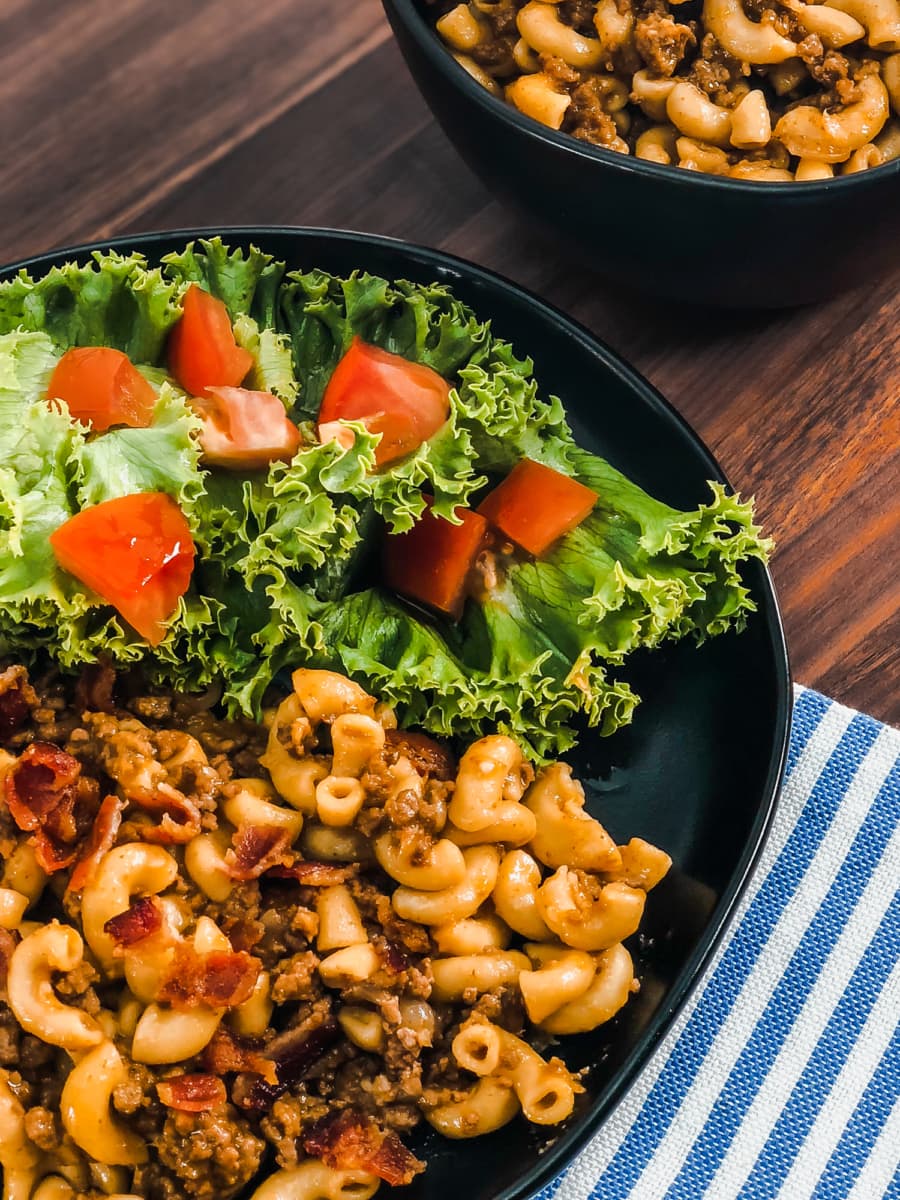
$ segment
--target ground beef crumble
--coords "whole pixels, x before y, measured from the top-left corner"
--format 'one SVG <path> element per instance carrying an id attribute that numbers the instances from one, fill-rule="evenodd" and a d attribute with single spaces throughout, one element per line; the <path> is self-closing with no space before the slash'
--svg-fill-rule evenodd
<path id="1" fill-rule="evenodd" d="M 677 23 L 669 14 L 651 13 L 636 23 L 635 30 L 635 44 L 638 53 L 648 69 L 658 76 L 671 77 L 684 59 L 688 49 L 696 45 L 696 35 L 692 26 Z"/>
<path id="2" fill-rule="evenodd" d="M 195 1200 L 228 1200 L 253 1178 L 259 1170 L 266 1142 L 253 1132 L 248 1122 L 229 1104 L 223 1111 L 194 1114 L 173 1112 L 167 1116 L 161 1133 L 154 1142 L 159 1162 L 136 1172 L 136 1183 L 144 1189 L 148 1200 L 174 1200 L 178 1197 L 189 1197 Z"/>

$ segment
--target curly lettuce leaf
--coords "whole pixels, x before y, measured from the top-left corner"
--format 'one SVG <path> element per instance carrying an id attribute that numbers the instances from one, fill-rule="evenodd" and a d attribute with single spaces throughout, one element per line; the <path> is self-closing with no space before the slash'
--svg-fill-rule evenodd
<path id="1" fill-rule="evenodd" d="M 22 414 L 18 430 L 0 437 L 0 452 L 6 465 L 0 475 L 0 491 L 4 517 L 0 531 L 0 613 L 5 627 L 33 619 L 51 622 L 55 633 L 62 619 L 84 607 L 77 600 L 79 590 L 72 578 L 58 569 L 48 537 L 73 514 L 71 464 L 84 438 L 62 409 L 52 409 L 44 402 L 32 405 Z"/>
<path id="2" fill-rule="evenodd" d="M 45 333 L 17 330 L 0 335 L 0 447 L 10 448 L 21 432 L 28 410 L 42 401 L 59 355 L 49 337 Z"/>
<path id="3" fill-rule="evenodd" d="M 233 322 L 242 316 L 250 316 L 261 329 L 275 329 L 279 291 L 285 265 L 252 246 L 246 252 L 241 248 L 231 249 L 218 237 L 189 243 L 181 253 L 169 253 L 162 259 L 164 275 L 180 289 L 191 283 L 196 283 L 225 303 Z"/>
<path id="4" fill-rule="evenodd" d="M 236 342 L 254 357 L 254 365 L 244 385 L 253 390 L 271 392 L 279 397 L 290 411 L 297 398 L 299 386 L 293 372 L 292 358 L 289 338 L 269 328 L 260 328 L 257 321 L 243 313 L 234 323 L 234 331 Z"/>
<path id="5" fill-rule="evenodd" d="M 428 366 L 449 380 L 470 360 L 476 348 L 489 336 L 489 326 L 481 322 L 441 284 L 423 286 L 401 281 L 392 282 L 360 271 L 343 280 L 316 269 L 312 272 L 288 272 L 279 297 L 280 325 L 291 335 L 295 372 L 301 386 L 302 404 L 301 415 L 313 420 L 317 414 L 328 382 L 340 357 L 347 351 L 354 337 Z"/>
<path id="6" fill-rule="evenodd" d="M 359 272 L 342 281 L 321 271 L 288 273 L 281 295 L 281 316 L 292 338 L 295 371 L 301 387 L 300 415 L 315 418 L 332 371 L 355 337 L 433 369 L 456 385 L 451 392 L 449 419 L 443 428 L 412 454 L 361 481 L 352 493 L 360 499 L 368 499 L 394 532 L 407 531 L 424 512 L 426 491 L 434 497 L 433 511 L 454 522 L 456 508 L 470 503 L 474 494 L 488 482 L 485 472 L 507 472 L 521 456 L 532 454 L 550 462 L 563 461 L 571 439 L 560 401 L 539 399 L 529 361 L 517 359 L 509 345 L 493 337 L 488 323 L 482 322 L 443 285 L 393 282 Z"/>
<path id="7" fill-rule="evenodd" d="M 442 624 L 427 622 L 378 589 L 368 589 L 325 608 L 319 616 L 324 649 L 313 656 L 314 664 L 348 673 L 394 705 L 403 725 L 421 726 L 441 736 L 477 737 L 497 729 L 521 741 L 532 758 L 543 760 L 573 745 L 577 737 L 572 721 L 583 710 L 597 724 L 606 712 L 616 713 L 615 724 L 624 722 L 637 700 L 625 684 L 607 681 L 601 668 L 593 672 L 591 703 L 586 706 L 581 681 L 573 685 L 548 644 L 533 646 L 530 632 L 509 624 L 496 639 L 489 630 L 477 665 L 466 658 L 468 647 L 449 642 Z"/>
<path id="8" fill-rule="evenodd" d="M 210 471 L 190 512 L 197 529 L 196 541 L 203 554 L 224 563 L 230 571 L 237 572 L 250 590 L 258 581 L 290 573 L 314 596 L 341 593 L 354 565 L 361 540 L 360 528 L 365 519 L 363 507 L 353 501 L 353 489 L 373 466 L 375 437 L 356 425 L 353 445 L 347 449 L 334 442 L 304 444 L 289 463 L 277 462 L 248 478 L 228 471 Z M 329 581 L 323 589 L 323 577 Z"/>
<path id="9" fill-rule="evenodd" d="M 155 407 L 152 425 L 146 428 L 116 428 L 105 433 L 84 438 L 76 455 L 77 503 L 80 509 L 112 499 L 140 492 L 167 492 L 179 503 L 190 521 L 194 507 L 203 491 L 203 478 L 200 466 L 200 450 L 194 434 L 201 424 L 188 405 L 184 394 L 163 382 Z"/>
<path id="10" fill-rule="evenodd" d="M 591 517 L 563 542 L 569 553 L 591 555 L 590 541 L 603 545 L 617 563 L 623 576 L 632 576 L 648 595 L 656 591 L 658 615 L 648 622 L 640 644 L 655 645 L 660 639 L 694 635 L 699 642 L 733 627 L 740 632 L 756 607 L 742 578 L 742 566 L 753 558 L 766 563 L 774 545 L 753 521 L 753 500 L 742 501 L 717 482 L 710 482 L 711 502 L 685 513 L 653 498 L 603 459 L 577 448 L 572 455 L 575 476 L 598 493 L 598 502 Z M 616 609 L 615 590 L 588 604 L 591 622 Z"/>
<path id="11" fill-rule="evenodd" d="M 359 540 L 357 507 L 337 499 L 363 477 L 374 462 L 373 437 L 360 430 L 351 448 L 345 450 L 335 441 L 301 448 L 290 463 L 275 463 L 270 467 L 265 487 L 249 493 L 250 509 L 258 531 L 241 568 L 251 581 L 277 568 L 283 571 L 293 571 L 315 592 L 317 572 L 331 560 L 343 561 L 353 553 Z"/>
<path id="12" fill-rule="evenodd" d="M 180 316 L 177 285 L 166 280 L 158 268 L 149 268 L 143 255 L 95 251 L 89 264 L 68 263 L 53 269 L 36 281 L 23 269 L 13 278 L 0 283 L 0 334 L 20 330 L 45 333 L 61 352 L 74 346 L 104 345 L 121 350 L 135 363 L 155 363 L 160 357 L 167 332 Z"/>
<path id="13" fill-rule="evenodd" d="M 171 253 L 163 258 L 164 275 L 181 289 L 192 283 L 196 283 L 225 303 L 233 322 L 236 341 L 253 355 L 254 367 L 244 384 L 251 389 L 272 392 L 281 398 L 289 412 L 296 401 L 299 386 L 293 370 L 290 338 L 276 329 L 279 289 L 285 269 L 284 264 L 253 247 L 231 249 L 217 237 L 191 242 L 181 253 Z"/>
<path id="14" fill-rule="evenodd" d="M 685 513 L 654 500 L 605 461 L 575 446 L 559 400 L 541 396 L 529 360 L 520 358 L 444 286 L 391 282 L 358 272 L 343 281 L 320 271 L 284 275 L 284 265 L 255 250 L 232 250 L 216 239 L 193 243 L 154 272 L 137 256 L 98 255 L 84 268 L 70 264 L 36 282 L 20 275 L 0 291 L 0 652 L 46 649 L 68 668 L 107 652 L 117 663 L 143 663 L 152 679 L 188 689 L 204 687 L 222 674 L 228 707 L 258 714 L 266 688 L 282 669 L 304 663 L 344 670 L 397 706 L 401 720 L 447 735 L 477 736 L 497 727 L 520 739 L 539 760 L 572 746 L 579 723 L 610 733 L 628 721 L 638 700 L 624 677 L 632 651 L 682 637 L 706 638 L 743 625 L 754 606 L 741 573 L 748 558 L 765 559 L 770 547 L 752 520 L 752 508 L 713 483 L 711 501 Z M 593 514 L 540 561 L 505 555 L 477 601 L 470 600 L 458 625 L 425 618 L 370 584 L 378 580 L 377 555 L 385 530 L 408 530 L 423 513 L 425 492 L 434 496 L 434 511 L 449 520 L 526 455 L 577 477 L 599 494 Z M 173 494 L 189 515 L 198 555 L 191 588 L 179 603 L 162 643 L 151 651 L 106 604 L 56 568 L 47 538 L 76 509 L 140 489 Z M 305 436 L 294 460 L 244 475 L 201 467 L 190 404 L 159 367 L 166 331 L 179 314 L 181 294 L 190 281 L 205 287 L 228 305 L 238 338 L 256 358 L 248 386 L 277 393 Z M 449 420 L 437 434 L 405 459 L 374 470 L 376 437 L 352 422 L 352 445 L 317 444 L 312 423 L 337 360 L 355 336 L 438 370 L 451 383 Z M 58 353 L 72 344 L 114 344 L 138 361 L 160 395 L 152 427 L 96 435 L 41 399 Z"/>

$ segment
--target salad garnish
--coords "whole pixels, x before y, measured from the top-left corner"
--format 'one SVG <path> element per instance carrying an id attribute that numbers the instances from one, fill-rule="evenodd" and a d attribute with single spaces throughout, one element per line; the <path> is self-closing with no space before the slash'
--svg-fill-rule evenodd
<path id="1" fill-rule="evenodd" d="M 765 559 L 770 545 L 753 522 L 752 506 L 713 482 L 706 502 L 684 512 L 651 497 L 608 462 L 575 444 L 559 399 L 542 395 L 530 365 L 443 285 L 384 280 L 360 271 L 342 279 L 320 270 L 292 271 L 259 250 L 230 249 L 217 240 L 195 242 L 153 268 L 140 256 L 100 252 L 35 279 L 23 272 L 0 287 L 0 654 L 50 654 L 66 669 L 106 656 L 115 664 L 143 663 L 152 680 L 185 690 L 201 690 L 222 677 L 229 709 L 258 715 L 264 692 L 277 673 L 299 664 L 337 670 L 382 693 L 405 723 L 467 738 L 499 726 L 543 760 L 574 744 L 576 717 L 608 734 L 629 721 L 638 699 L 627 681 L 629 652 L 688 635 L 698 641 L 743 626 L 755 607 L 741 572 L 748 559 Z M 111 591 L 59 558 L 50 539 L 72 519 L 137 495 L 166 496 L 182 516 L 195 553 L 188 586 L 175 590 L 165 566 L 165 601 L 136 623 Z M 103 420 L 51 383 L 67 352 L 96 347 L 121 353 L 154 391 L 150 424 L 132 423 L 106 399 Z M 436 565 L 433 589 L 421 584 L 430 555 Z"/>

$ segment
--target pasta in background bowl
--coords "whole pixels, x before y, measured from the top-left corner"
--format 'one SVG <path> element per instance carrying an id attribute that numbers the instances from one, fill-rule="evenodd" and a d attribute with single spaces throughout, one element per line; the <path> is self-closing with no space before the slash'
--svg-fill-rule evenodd
<path id="1" fill-rule="evenodd" d="M 900 10 L 895 0 L 852 7 L 776 3 L 776 20 L 754 21 L 739 3 L 617 5 L 611 0 L 551 4 L 535 0 L 436 7 L 427 0 L 382 0 L 407 63 L 435 115 L 469 164 L 499 196 L 568 244 L 577 260 L 634 290 L 736 308 L 774 308 L 821 299 L 892 269 L 900 260 Z"/>
<path id="2" fill-rule="evenodd" d="M 806 4 L 800 0 L 760 10 L 752 21 L 738 0 L 706 0 L 699 14 L 693 3 L 619 3 L 615 0 L 571 0 L 553 4 L 540 0 L 473 0 L 455 5 L 437 19 L 436 28 L 460 65 L 493 95 L 503 97 L 525 115 L 583 141 L 649 161 L 728 178 L 776 183 L 817 181 L 871 169 L 900 158 L 900 5 L 894 0 L 839 0 L 834 4 Z"/>

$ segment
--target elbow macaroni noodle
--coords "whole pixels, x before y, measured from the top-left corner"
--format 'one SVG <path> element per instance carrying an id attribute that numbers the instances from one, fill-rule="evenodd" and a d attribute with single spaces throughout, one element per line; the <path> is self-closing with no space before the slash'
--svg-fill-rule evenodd
<path id="1" fill-rule="evenodd" d="M 104 1164 L 130 1166 L 146 1161 L 148 1154 L 144 1140 L 111 1114 L 111 1102 L 114 1089 L 127 1081 L 127 1069 L 112 1041 L 104 1041 L 80 1060 L 72 1069 L 63 1088 L 60 1104 L 63 1125 L 71 1138 L 94 1161 Z"/>
<path id="2" fill-rule="evenodd" d="M 348 1171 L 336 1170 L 317 1160 L 309 1160 L 296 1167 L 277 1171 L 253 1193 L 251 1200 L 369 1200 L 380 1185 L 376 1176 L 360 1171 Z"/>
<path id="3" fill-rule="evenodd" d="M 44 1042 L 75 1052 L 86 1050 L 104 1039 L 97 1021 L 80 1009 L 62 1002 L 54 992 L 52 976 L 56 972 L 70 972 L 82 963 L 84 947 L 82 939 L 73 927 L 54 921 L 25 937 L 17 946 L 10 959 L 7 986 L 9 1006 L 21 1027 Z"/>
<path id="4" fill-rule="evenodd" d="M 701 21 L 689 24 L 678 14 L 682 0 L 663 0 L 662 9 L 643 10 L 632 0 L 594 0 L 586 6 L 562 6 L 554 0 L 511 0 L 516 25 L 511 26 L 509 8 L 480 0 L 456 4 L 437 20 L 436 29 L 460 64 L 482 86 L 535 121 L 601 147 L 652 162 L 745 181 L 808 182 L 875 168 L 898 157 L 878 140 L 889 120 L 888 96 L 895 115 L 900 113 L 900 0 L 767 0 L 751 9 L 747 0 L 703 0 Z M 475 831 L 451 814 L 451 823 L 465 835 Z"/>
<path id="5" fill-rule="evenodd" d="M 295 690 L 272 714 L 261 764 L 268 776 L 226 774 L 199 832 L 188 844 L 166 847 L 139 840 L 148 824 L 124 821 L 119 842 L 103 854 L 80 894 L 63 906 L 21 841 L 6 860 L 0 888 L 0 927 L 11 941 L 7 985 L 8 1009 L 22 1031 L 61 1051 L 59 1113 L 68 1149 L 49 1155 L 30 1140 L 16 1076 L 0 1071 L 0 1155 L 6 1196 L 18 1200 L 70 1200 L 91 1186 L 119 1200 L 146 1200 L 143 1173 L 180 1129 L 189 1140 L 205 1118 L 246 1123 L 254 1108 L 239 1107 L 238 1088 L 261 1078 L 283 1105 L 329 1103 L 280 1083 L 277 1045 L 320 1005 L 334 1030 L 318 1053 L 335 1044 L 377 1071 L 390 1071 L 391 1047 L 460 1069 L 452 1084 L 412 1088 L 421 1119 L 452 1140 L 488 1134 L 520 1115 L 536 1125 L 555 1125 L 571 1116 L 581 1085 L 559 1059 L 543 1056 L 529 1043 L 529 1028 L 543 1036 L 585 1032 L 612 1018 L 637 987 L 630 955 L 621 942 L 638 928 L 646 894 L 670 868 L 669 856 L 638 837 L 620 847 L 585 806 L 585 794 L 567 766 L 553 763 L 534 775 L 517 744 L 501 734 L 476 740 L 461 757 L 455 780 L 432 778 L 400 738 L 395 751 L 387 743 L 394 716 L 351 681 L 331 673 L 302 670 L 293 675 Z M 279 1158 L 267 1179 L 246 1178 L 254 1200 L 369 1200 L 381 1182 L 374 1174 L 301 1149 L 301 1161 Z M 137 1130 L 131 1116 L 148 1086 L 162 1118 L 153 1138 Z M 169 769 L 214 763 L 193 735 L 167 763 Z M 510 993 L 521 1000 L 509 1010 L 528 1017 L 483 1018 L 477 1001 Z M 476 19 L 454 14 L 445 25 L 461 47 L 485 31 Z M 555 37 L 561 21 L 552 6 L 533 0 L 522 26 L 536 19 Z M 30 906 L 47 904 L 59 917 L 24 920 Z M 644 146 L 677 149 L 665 128 Z M 135 764 L 139 779 L 155 777 L 158 762 Z M 256 1116 L 255 1136 L 263 1146 L 265 1105 Z M 199 1089 L 180 1109 L 178 1086 Z M 263 831 L 255 867 L 252 831 Z M 340 1078 L 340 1052 L 330 1077 Z"/>

